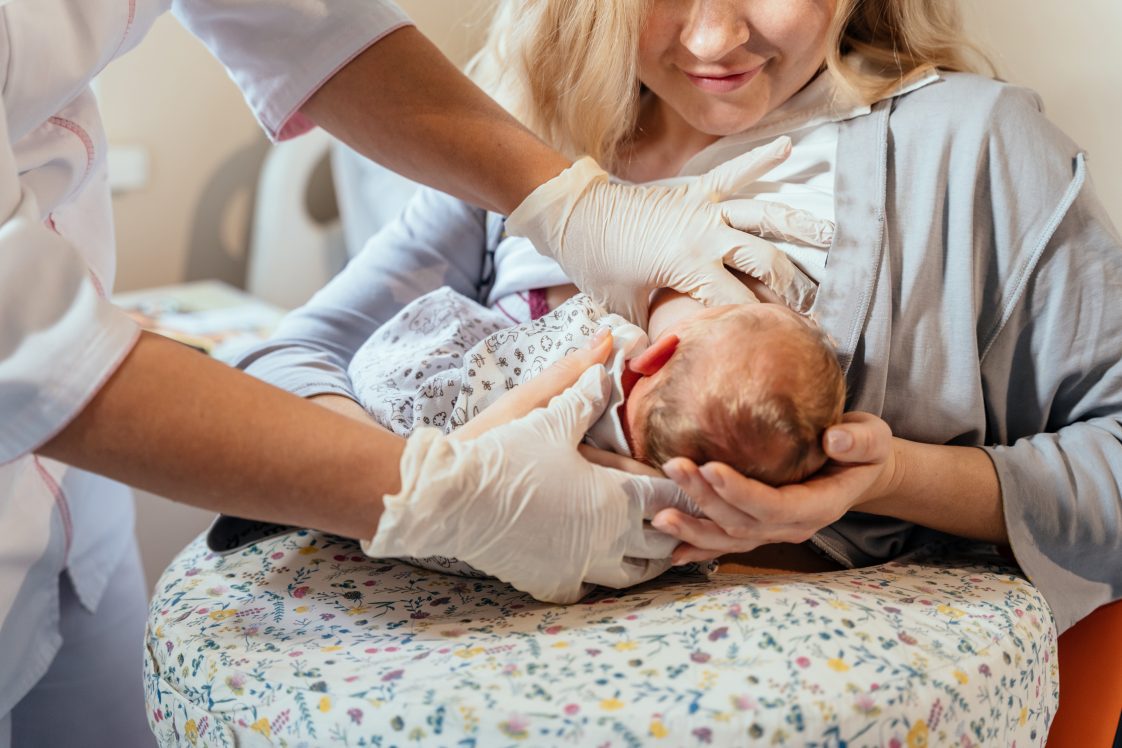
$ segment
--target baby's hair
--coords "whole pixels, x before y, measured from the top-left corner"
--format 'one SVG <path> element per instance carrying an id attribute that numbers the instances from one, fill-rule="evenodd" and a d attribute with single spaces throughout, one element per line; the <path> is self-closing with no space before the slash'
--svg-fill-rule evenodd
<path id="1" fill-rule="evenodd" d="M 820 442 L 825 429 L 840 420 L 845 398 L 845 380 L 829 337 L 813 323 L 802 325 L 786 323 L 771 317 L 736 314 L 707 323 L 721 325 L 721 358 L 715 357 L 708 342 L 712 336 L 689 335 L 684 327 L 679 347 L 660 372 L 660 382 L 652 389 L 641 427 L 640 457 L 656 467 L 677 456 L 687 457 L 699 465 L 713 460 L 725 463 L 747 476 L 775 486 L 804 480 L 827 461 Z M 749 345 L 740 339 L 749 331 L 758 338 Z M 776 357 L 781 354 L 787 356 L 781 366 Z"/>

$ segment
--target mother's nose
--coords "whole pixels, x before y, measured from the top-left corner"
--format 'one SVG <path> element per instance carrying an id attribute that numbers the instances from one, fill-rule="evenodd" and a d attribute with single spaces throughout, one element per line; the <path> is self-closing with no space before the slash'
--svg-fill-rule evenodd
<path id="1" fill-rule="evenodd" d="M 680 40 L 682 44 L 694 57 L 704 62 L 718 62 L 738 47 L 747 43 L 751 34 L 744 7 L 744 0 L 695 0 L 689 19 L 682 30 Z"/>

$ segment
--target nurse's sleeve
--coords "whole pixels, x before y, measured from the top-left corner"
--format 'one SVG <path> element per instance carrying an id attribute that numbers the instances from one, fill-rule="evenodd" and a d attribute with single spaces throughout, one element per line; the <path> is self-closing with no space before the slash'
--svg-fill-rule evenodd
<path id="1" fill-rule="evenodd" d="M 129 352 L 138 334 L 137 326 L 99 294 L 78 251 L 44 225 L 44 218 L 32 193 L 22 190 L 7 131 L 7 115 L 0 99 L 0 465 L 33 451 L 54 436 L 81 411 Z"/>
<path id="2" fill-rule="evenodd" d="M 1005 517 L 1012 550 L 1023 570 L 1049 601 L 1061 633 L 1104 603 L 1122 598 L 1122 242 L 1090 186 L 1081 155 L 1076 160 L 1071 203 L 1035 263 L 1020 280 L 1023 291 L 982 362 L 992 389 L 989 400 L 996 398 L 1005 413 L 1002 423 L 994 425 L 1007 445 L 987 448 L 999 476 Z"/>
<path id="3" fill-rule="evenodd" d="M 355 398 L 346 370 L 355 352 L 378 327 L 417 297 L 444 286 L 478 301 L 483 281 L 487 233 L 486 212 L 431 188 L 420 189 L 400 217 L 369 240 L 363 250 L 326 286 L 305 305 L 286 315 L 270 340 L 242 355 L 235 365 L 262 380 L 303 397 L 330 393 Z"/>
<path id="4" fill-rule="evenodd" d="M 280 141 L 303 133 L 314 125 L 297 111 L 334 73 L 376 41 L 392 31 L 411 23 L 405 13 L 388 0 L 195 0 L 173 0 L 173 12 L 192 33 L 199 37 L 225 66 L 269 136 Z"/>

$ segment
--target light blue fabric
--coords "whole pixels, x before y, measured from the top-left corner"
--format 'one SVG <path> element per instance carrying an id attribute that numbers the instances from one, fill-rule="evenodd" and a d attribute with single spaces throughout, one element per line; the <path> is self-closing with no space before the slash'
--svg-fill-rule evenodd
<path id="1" fill-rule="evenodd" d="M 901 97 L 843 128 L 838 163 L 838 229 L 814 312 L 836 341 L 847 368 L 849 407 L 881 414 L 899 437 L 930 443 L 986 446 L 1001 482 L 1006 520 L 1014 553 L 1028 575 L 1050 601 L 1061 632 L 1105 602 L 1122 596 L 1122 244 L 1093 193 L 1079 148 L 1044 117 L 1032 92 L 975 76 L 950 73 L 945 80 Z M 826 532 L 875 557 L 905 541 L 912 530 L 902 523 L 849 516 Z"/>

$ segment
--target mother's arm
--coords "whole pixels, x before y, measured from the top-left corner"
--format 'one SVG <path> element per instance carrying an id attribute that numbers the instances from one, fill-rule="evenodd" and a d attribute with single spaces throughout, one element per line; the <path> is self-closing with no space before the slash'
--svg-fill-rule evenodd
<path id="1" fill-rule="evenodd" d="M 747 478 L 721 462 L 699 466 L 682 457 L 669 461 L 664 469 L 697 503 L 706 516 L 699 518 L 669 509 L 656 517 L 653 526 L 685 542 L 675 553 L 675 562 L 701 561 L 771 543 L 801 543 L 851 510 L 894 517 L 960 536 L 1002 544 L 1010 542 L 1002 515 L 1001 491 L 993 462 L 981 448 L 924 444 L 893 437 L 887 423 L 872 414 L 853 412 L 845 415 L 845 422 L 826 431 L 823 444 L 831 463 L 804 483 L 775 487 Z"/>
<path id="2" fill-rule="evenodd" d="M 479 296 L 486 250 L 486 212 L 432 189 L 422 189 L 412 200 L 400 217 L 369 240 L 363 250 L 328 284 L 306 304 L 286 315 L 270 340 L 242 355 L 235 365 L 258 378 L 303 397 L 332 395 L 354 399 L 347 368 L 355 352 L 380 325 L 417 297 L 446 285 L 473 299 Z"/>

